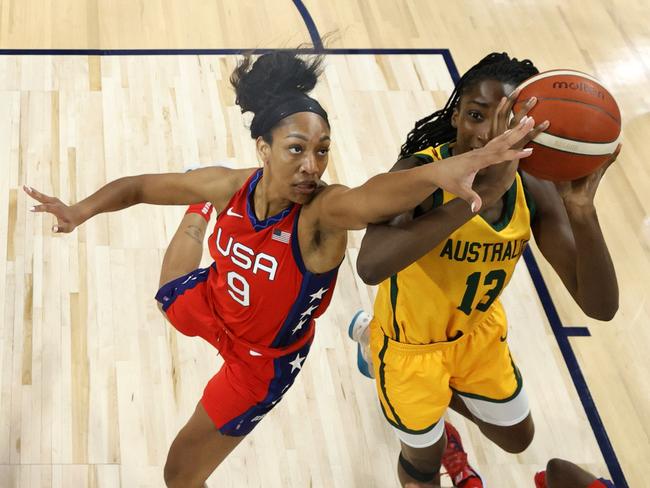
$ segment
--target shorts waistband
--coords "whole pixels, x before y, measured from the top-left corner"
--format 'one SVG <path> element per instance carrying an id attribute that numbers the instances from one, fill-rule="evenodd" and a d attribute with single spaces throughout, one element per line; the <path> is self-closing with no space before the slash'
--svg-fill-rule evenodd
<path id="1" fill-rule="evenodd" d="M 294 342 L 285 347 L 279 348 L 275 348 L 253 343 L 235 335 L 221 320 L 215 320 L 219 328 L 232 343 L 243 348 L 248 349 L 251 356 L 259 356 L 273 359 L 288 355 L 293 353 L 304 347 L 308 342 L 312 341 L 315 335 L 315 322 L 312 320 L 309 328 L 304 335 Z M 218 342 L 221 339 L 217 337 Z"/>
<path id="2" fill-rule="evenodd" d="M 397 341 L 388 336 L 380 325 L 379 329 L 385 338 L 393 351 L 400 351 L 406 353 L 411 353 L 422 354 L 442 350 L 462 343 L 470 337 L 475 330 L 493 320 L 498 311 L 497 307 L 492 307 L 492 310 L 479 322 L 473 325 L 468 331 L 457 338 L 445 341 L 441 341 L 424 344 L 415 344 Z"/>
<path id="3" fill-rule="evenodd" d="M 413 344 L 396 341 L 384 334 L 385 340 L 388 341 L 390 349 L 394 351 L 400 351 L 406 353 L 410 353 L 421 354 L 444 350 L 445 349 L 464 342 L 470 334 L 464 334 L 460 337 L 454 340 L 436 342 L 425 344 Z"/>

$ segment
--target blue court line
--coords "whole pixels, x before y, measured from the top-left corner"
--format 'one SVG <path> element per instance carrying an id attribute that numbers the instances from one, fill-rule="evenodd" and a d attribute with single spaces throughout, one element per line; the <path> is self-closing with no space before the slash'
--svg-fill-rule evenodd
<path id="1" fill-rule="evenodd" d="M 537 263 L 531 250 L 527 248 L 524 253 L 524 258 L 530 275 L 545 311 L 570 375 L 572 379 L 611 476 L 617 488 L 625 488 L 629 487 L 605 428 L 592 397 L 590 391 L 568 338 L 569 334 L 565 331 Z M 570 330 L 576 328 L 565 328 Z"/>
<path id="2" fill-rule="evenodd" d="M 293 2 L 296 7 L 301 15 L 306 26 L 309 32 L 312 42 L 313 46 L 318 50 L 323 49 L 322 39 L 318 31 L 315 23 L 308 10 L 301 0 L 293 0 Z"/>
<path id="3" fill-rule="evenodd" d="M 0 49 L 0 55 L 41 55 L 64 56 L 79 55 L 94 56 L 156 56 L 179 55 L 237 55 L 249 53 L 255 55 L 281 51 L 294 52 L 300 54 L 353 55 L 442 55 L 452 76 L 456 69 L 448 49 L 433 49 L 425 48 L 399 49 L 391 48 L 381 49 L 359 48 L 355 49 L 339 48 L 321 48 L 229 48 L 153 49 Z"/>
<path id="4" fill-rule="evenodd" d="M 586 327 L 577 327 L 563 326 L 561 332 L 567 337 L 582 337 L 591 336 L 589 329 Z"/>

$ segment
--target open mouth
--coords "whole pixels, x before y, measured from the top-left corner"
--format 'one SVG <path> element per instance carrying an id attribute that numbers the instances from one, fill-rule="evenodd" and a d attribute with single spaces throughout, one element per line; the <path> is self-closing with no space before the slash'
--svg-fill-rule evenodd
<path id="1" fill-rule="evenodd" d="M 317 186 L 316 182 L 303 182 L 301 183 L 295 184 L 294 187 L 295 187 L 297 192 L 303 194 L 310 194 L 314 192 L 316 190 Z"/>

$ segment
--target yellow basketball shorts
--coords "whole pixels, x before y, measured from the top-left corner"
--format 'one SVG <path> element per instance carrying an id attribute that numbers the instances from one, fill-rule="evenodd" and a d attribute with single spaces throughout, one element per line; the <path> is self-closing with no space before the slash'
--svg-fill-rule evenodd
<path id="1" fill-rule="evenodd" d="M 430 445 L 440 437 L 442 424 L 441 420 L 449 404 L 454 391 L 458 394 L 475 417 L 493 425 L 508 426 L 514 425 L 525 419 L 529 412 L 528 399 L 523 389 L 522 378 L 511 357 L 507 342 L 507 322 L 502 306 L 496 305 L 490 312 L 488 317 L 467 334 L 455 341 L 422 345 L 408 344 L 395 341 L 387 337 L 376 319 L 372 320 L 370 345 L 377 388 L 382 410 L 389 423 L 393 425 L 404 442 L 415 447 Z M 428 441 L 415 437 L 436 431 L 435 438 Z"/>

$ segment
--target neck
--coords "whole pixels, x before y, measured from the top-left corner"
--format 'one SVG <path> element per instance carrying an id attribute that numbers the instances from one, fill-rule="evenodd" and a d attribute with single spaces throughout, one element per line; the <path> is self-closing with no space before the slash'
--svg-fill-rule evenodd
<path id="1" fill-rule="evenodd" d="M 261 179 L 255 188 L 253 198 L 255 214 L 259 220 L 264 220 L 280 212 L 291 205 L 291 201 L 280 196 L 276 189 L 273 188 L 270 176 L 265 168 Z"/>

